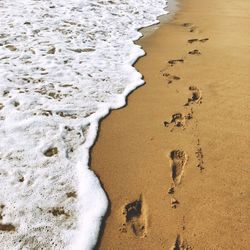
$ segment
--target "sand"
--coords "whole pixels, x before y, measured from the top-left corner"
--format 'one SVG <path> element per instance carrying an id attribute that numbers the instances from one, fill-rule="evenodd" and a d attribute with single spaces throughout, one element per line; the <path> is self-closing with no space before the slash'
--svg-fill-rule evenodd
<path id="1" fill-rule="evenodd" d="M 98 247 L 102 249 L 249 249 L 249 243 L 250 171 L 250 157 L 249 153 L 250 137 L 250 55 L 250 2 L 246 0 L 211 0 L 207 1 L 193 0 L 182 0 L 180 9 L 169 24 L 163 24 L 154 34 L 138 41 L 148 54 L 136 63 L 136 68 L 143 74 L 146 84 L 135 91 L 128 98 L 128 106 L 113 112 L 101 122 L 99 137 L 91 153 L 91 166 L 100 179 L 110 201 L 110 207 L 105 220 Z"/>

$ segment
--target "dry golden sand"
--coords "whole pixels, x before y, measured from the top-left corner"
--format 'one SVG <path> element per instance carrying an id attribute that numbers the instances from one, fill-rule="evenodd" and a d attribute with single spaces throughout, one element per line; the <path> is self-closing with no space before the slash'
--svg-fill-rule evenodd
<path id="1" fill-rule="evenodd" d="M 250 36 L 250 0 L 183 0 L 180 10 L 171 22 L 163 25 L 152 35 L 138 42 L 148 54 L 137 62 L 136 67 L 144 76 L 146 84 L 129 96 L 127 106 L 122 109 L 114 111 L 102 121 L 98 140 L 92 151 L 91 167 L 99 177 L 110 200 L 110 207 L 99 246 L 102 249 L 249 249 L 249 245 L 250 169 Z M 190 39 L 199 39 L 199 41 L 188 41 Z M 170 61 L 181 58 L 182 61 Z"/>

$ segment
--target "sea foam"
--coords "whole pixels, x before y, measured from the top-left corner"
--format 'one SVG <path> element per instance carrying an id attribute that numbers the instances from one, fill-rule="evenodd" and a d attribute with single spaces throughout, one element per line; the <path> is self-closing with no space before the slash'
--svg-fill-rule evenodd
<path id="1" fill-rule="evenodd" d="M 108 203 L 106 196 L 96 176 L 89 168 L 89 150 L 95 140 L 98 128 L 98 121 L 109 113 L 109 109 L 114 109 L 125 105 L 125 98 L 128 93 L 143 83 L 141 76 L 131 65 L 145 52 L 132 42 L 140 37 L 139 28 L 157 23 L 156 17 L 165 13 L 166 0 L 66 0 L 1 0 L 0 5 L 0 150 L 0 233 L 1 249 L 91 249 L 96 243 L 101 221 L 106 211 Z"/>

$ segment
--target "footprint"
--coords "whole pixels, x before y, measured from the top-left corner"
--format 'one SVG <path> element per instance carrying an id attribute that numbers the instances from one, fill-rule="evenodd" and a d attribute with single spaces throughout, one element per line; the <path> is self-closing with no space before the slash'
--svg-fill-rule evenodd
<path id="1" fill-rule="evenodd" d="M 175 186 L 179 185 L 181 182 L 182 177 L 184 173 L 184 169 L 187 161 L 187 156 L 185 152 L 181 150 L 173 150 L 169 155 L 171 163 L 170 162 L 171 173 L 171 177 Z"/>
<path id="2" fill-rule="evenodd" d="M 192 119 L 193 117 L 192 113 L 188 113 L 187 115 L 183 115 L 182 113 L 176 113 L 172 115 L 172 118 L 170 122 L 164 121 L 163 123 L 165 127 L 170 127 L 168 126 L 172 125 L 172 127 L 170 131 L 172 132 L 175 127 L 180 128 L 181 128 L 185 129 L 187 122 L 187 121 Z"/>
<path id="3" fill-rule="evenodd" d="M 188 244 L 187 240 L 184 239 L 178 234 L 175 241 L 174 245 L 169 249 L 172 250 L 190 250 L 193 248 Z"/>
<path id="4" fill-rule="evenodd" d="M 201 55 L 201 52 L 199 50 L 195 49 L 196 50 L 189 51 L 188 54 L 191 55 Z"/>
<path id="5" fill-rule="evenodd" d="M 191 44 L 196 42 L 200 42 L 204 43 L 208 41 L 209 39 L 210 38 L 205 38 L 203 39 L 189 39 L 188 42 L 189 43 Z"/>
<path id="6" fill-rule="evenodd" d="M 195 26 L 194 26 L 190 28 L 189 31 L 190 32 L 192 33 L 193 32 L 197 31 L 198 28 Z"/>
<path id="7" fill-rule="evenodd" d="M 171 67 L 178 63 L 184 63 L 184 59 L 172 59 L 174 60 L 169 60 L 168 63 L 169 65 L 170 63 Z"/>
<path id="8" fill-rule="evenodd" d="M 194 25 L 191 23 L 183 23 L 182 26 L 185 27 L 192 27 Z"/>
<path id="9" fill-rule="evenodd" d="M 191 43 L 197 42 L 200 40 L 198 39 L 190 39 L 189 38 L 188 43 L 193 44 Z"/>
<path id="10" fill-rule="evenodd" d="M 123 227 L 119 230 L 122 232 L 127 232 L 127 229 L 130 228 L 136 237 L 142 238 L 147 236 L 146 227 L 147 227 L 146 223 L 146 215 L 144 205 L 145 207 L 143 200 L 142 195 L 140 195 L 139 199 L 125 205 L 124 208 L 123 214 L 125 218 L 125 222 L 123 223 Z"/>
<path id="11" fill-rule="evenodd" d="M 168 82 L 168 84 L 170 84 L 174 81 L 177 81 L 181 79 L 181 78 L 175 75 L 172 75 L 168 73 L 164 73 L 163 76 L 166 77 L 166 78 Z"/>
<path id="12" fill-rule="evenodd" d="M 168 190 L 168 194 L 170 195 L 170 199 L 171 207 L 175 209 L 177 208 L 180 203 L 174 196 L 175 191 L 175 187 L 181 183 L 181 179 L 184 173 L 184 168 L 186 164 L 187 160 L 187 156 L 185 152 L 180 150 L 175 150 L 171 152 L 170 152 L 169 156 L 170 160 L 171 176 L 173 182 Z"/>
<path id="13" fill-rule="evenodd" d="M 197 166 L 200 170 L 201 173 L 204 169 L 204 162 L 203 157 L 204 159 L 203 151 L 200 145 L 200 141 L 198 138 L 197 149 L 195 153 L 198 163 Z"/>
<path id="14" fill-rule="evenodd" d="M 206 38 L 198 40 L 203 43 L 207 42 L 209 39 L 210 38 Z"/>
<path id="15" fill-rule="evenodd" d="M 191 33 L 197 30 L 198 29 L 194 24 L 190 23 L 183 23 L 182 26 L 186 28 L 188 28 L 189 32 L 191 32 Z"/>
<path id="16" fill-rule="evenodd" d="M 169 195 L 174 194 L 175 191 L 174 186 L 171 186 L 168 190 L 168 194 L 171 194 Z"/>
<path id="17" fill-rule="evenodd" d="M 171 198 L 171 207 L 173 208 L 177 208 L 177 207 L 179 204 L 179 202 L 176 198 L 172 197 Z"/>
<path id="18" fill-rule="evenodd" d="M 195 103 L 197 104 L 201 104 L 202 102 L 202 98 L 201 91 L 195 86 L 190 86 L 189 89 L 192 93 L 192 97 L 187 99 L 189 100 L 188 101 L 184 106 L 188 106 Z"/>

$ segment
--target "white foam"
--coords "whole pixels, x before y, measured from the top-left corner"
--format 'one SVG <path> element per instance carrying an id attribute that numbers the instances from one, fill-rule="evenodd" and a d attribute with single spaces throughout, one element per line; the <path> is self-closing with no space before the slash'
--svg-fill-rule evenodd
<path id="1" fill-rule="evenodd" d="M 97 133 L 99 120 L 108 114 L 109 110 L 123 106 L 128 93 L 143 83 L 141 76 L 131 65 L 145 52 L 132 42 L 142 36 L 136 29 L 157 23 L 156 17 L 167 12 L 162 9 L 166 6 L 166 0 L 94 0 L 70 0 L 66 1 L 56 0 L 1 0 L 0 5 L 0 157 L 0 206 L 0 225 L 12 225 L 9 229 L 15 227 L 15 231 L 0 231 L 1 249 L 91 249 L 96 243 L 101 221 L 107 209 L 107 199 L 98 179 L 88 167 L 89 149 L 93 144 Z"/>

